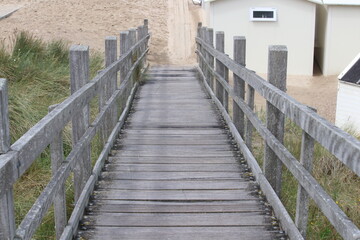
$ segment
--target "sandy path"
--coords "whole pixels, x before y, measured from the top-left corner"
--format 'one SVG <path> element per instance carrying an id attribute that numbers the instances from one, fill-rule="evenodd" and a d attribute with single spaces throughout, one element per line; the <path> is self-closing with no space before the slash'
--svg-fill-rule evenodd
<path id="1" fill-rule="evenodd" d="M 165 64 L 192 65 L 196 63 L 194 38 L 196 34 L 197 23 L 205 19 L 204 12 L 200 6 L 193 5 L 191 0 L 67 0 L 0 0 L 0 6 L 13 4 L 24 6 L 8 18 L 0 20 L 0 40 L 9 41 L 15 31 L 27 31 L 46 40 L 63 38 L 73 44 L 89 45 L 91 49 L 95 49 L 103 52 L 105 36 L 118 35 L 120 31 L 141 25 L 145 18 L 149 19 L 149 25 L 152 35 L 150 43 L 150 50 L 149 59 L 151 64 Z M 337 88 L 337 82 L 336 77 L 296 77 L 288 77 L 288 93 L 299 101 L 310 106 L 317 108 L 320 115 L 331 121 L 335 120 L 335 112 Z M 258 108 L 264 107 L 265 103 L 260 97 L 257 101 Z"/>
<path id="2" fill-rule="evenodd" d="M 169 38 L 168 46 L 169 50 L 169 59 L 171 64 L 190 65 L 194 65 L 196 62 L 195 49 L 194 40 L 196 36 L 197 23 L 202 20 L 203 13 L 201 7 L 193 5 L 192 0 L 168 0 L 169 8 L 169 16 L 168 20 Z"/>

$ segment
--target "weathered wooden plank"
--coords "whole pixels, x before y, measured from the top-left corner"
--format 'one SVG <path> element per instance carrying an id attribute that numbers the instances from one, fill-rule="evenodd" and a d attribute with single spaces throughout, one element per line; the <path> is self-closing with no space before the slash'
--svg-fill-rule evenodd
<path id="1" fill-rule="evenodd" d="M 200 179 L 206 179 L 210 180 L 215 179 L 241 179 L 241 173 L 225 172 L 178 172 L 174 173 L 164 172 L 115 172 L 117 173 L 109 172 L 103 172 L 101 176 L 104 179 L 119 179 L 119 180 L 123 179 L 153 180 L 177 180 L 184 179 L 182 180 Z"/>
<path id="2" fill-rule="evenodd" d="M 128 189 L 161 190 L 159 189 L 168 190 L 201 190 L 230 189 L 244 189 L 251 188 L 252 184 L 243 180 L 215 180 L 217 181 L 205 180 L 192 181 L 190 180 L 170 181 L 162 180 L 163 181 L 141 180 L 109 180 L 105 181 L 103 180 L 98 182 L 98 188 L 105 189 L 115 189 L 124 190 Z"/>
<path id="3" fill-rule="evenodd" d="M 213 146 L 205 145 L 193 145 L 189 146 L 185 145 L 147 145 L 123 145 L 119 148 L 125 152 L 126 151 L 136 151 L 140 152 L 144 151 L 158 153 L 174 153 L 181 152 L 185 154 L 188 153 L 196 153 L 205 151 L 211 155 L 211 153 L 215 152 L 234 153 L 232 152 L 233 148 L 229 145 L 224 144 L 220 145 Z"/>
<path id="4" fill-rule="evenodd" d="M 224 45 L 224 32 L 223 32 L 219 31 L 221 32 L 216 32 L 216 50 L 224 53 L 225 46 Z M 224 91 L 222 86 L 217 80 L 216 83 L 216 95 L 220 102 L 224 103 Z M 225 73 L 225 68 L 221 61 L 219 61 L 216 57 L 216 71 L 220 76 L 224 77 Z"/>
<path id="5" fill-rule="evenodd" d="M 154 164 L 169 164 L 173 163 L 182 164 L 218 164 L 216 163 L 223 164 L 232 164 L 236 161 L 235 157 L 227 156 L 223 157 L 207 156 L 196 156 L 198 157 L 192 156 L 185 157 L 177 156 L 122 156 L 118 157 L 119 153 L 115 153 L 115 157 L 109 157 L 109 163 L 115 162 L 118 163 L 131 163 Z"/>
<path id="6" fill-rule="evenodd" d="M 201 239 L 216 240 L 221 239 L 232 240 L 244 239 L 271 240 L 277 236 L 275 232 L 268 231 L 267 227 L 263 227 L 255 226 L 257 227 L 246 226 L 244 227 L 134 227 L 122 227 L 118 228 L 108 227 L 96 227 L 88 231 L 81 232 L 79 236 L 85 239 L 105 239 L 103 240 L 112 239 L 116 235 L 119 239 L 140 240 L 157 240 L 162 239 L 173 240 L 196 239 Z"/>
<path id="7" fill-rule="evenodd" d="M 221 140 L 223 139 L 216 139 L 198 138 L 194 139 L 190 137 L 185 138 L 184 136 L 183 138 L 177 137 L 168 137 L 164 136 L 156 137 L 149 136 L 147 137 L 141 138 L 137 136 L 133 136 L 129 139 L 130 135 L 127 138 L 119 142 L 119 144 L 124 145 L 180 145 L 184 146 L 185 145 L 194 146 L 201 145 L 205 146 L 216 145 L 227 145 L 231 144 L 231 141 L 227 139 Z"/>
<path id="8" fill-rule="evenodd" d="M 91 211 L 91 212 L 96 214 L 100 214 L 104 212 L 109 213 L 233 213 L 256 212 L 258 213 L 263 212 L 263 208 L 258 201 L 243 201 L 239 204 L 226 204 L 226 203 L 217 205 L 213 203 L 203 204 L 205 205 L 185 204 L 186 203 L 178 204 L 172 204 L 165 202 L 162 204 L 153 203 L 143 204 L 110 204 L 105 200 L 97 200 L 93 206 L 88 207 L 87 211 Z"/>
<path id="9" fill-rule="evenodd" d="M 160 156 L 169 157 L 175 157 L 179 156 L 196 158 L 197 157 L 232 157 L 236 155 L 233 152 L 229 151 L 224 151 L 210 152 L 210 153 L 202 151 L 190 151 L 184 152 L 180 150 L 170 151 L 172 152 L 166 152 L 159 150 L 158 152 L 152 151 L 145 151 L 147 150 L 142 151 L 138 151 L 134 150 L 135 151 L 122 151 L 116 154 L 117 157 L 127 157 L 131 156 L 134 157 L 162 157 Z"/>
<path id="10" fill-rule="evenodd" d="M 258 93 L 298 125 L 323 146 L 328 150 L 353 171 L 358 175 L 360 175 L 360 141 L 349 134 L 343 131 L 327 121 L 282 91 L 273 86 L 250 70 L 240 66 L 224 54 L 217 51 L 200 39 L 195 39 L 214 56 L 227 66 L 232 71 L 253 87 Z"/>
<path id="11" fill-rule="evenodd" d="M 189 165 L 181 164 L 125 164 L 123 163 L 119 164 L 115 164 L 114 163 L 105 165 L 104 170 L 109 172 L 116 171 L 140 172 L 151 172 L 155 171 L 160 172 L 240 172 L 240 164 L 225 164 L 227 165 L 219 164 L 211 164 L 207 165 L 201 164 L 193 164 Z"/>
<path id="12" fill-rule="evenodd" d="M 154 135 L 156 136 L 171 135 L 177 135 L 175 136 L 184 135 L 193 137 L 196 135 L 200 136 L 205 135 L 205 136 L 212 135 L 220 136 L 227 132 L 223 129 L 219 128 L 204 128 L 198 127 L 200 128 L 194 128 L 188 129 L 190 128 L 174 129 L 163 129 L 160 131 L 157 129 L 148 129 L 150 128 L 142 129 L 126 129 L 125 128 L 124 133 L 131 134 L 133 134 Z M 214 136 L 210 136 L 208 137 L 212 137 Z"/>
<path id="13" fill-rule="evenodd" d="M 160 214 L 150 214 L 112 213 L 104 213 L 100 215 L 86 216 L 84 220 L 89 223 L 96 226 L 136 226 L 143 227 L 141 226 L 157 227 L 164 226 L 168 227 L 175 226 L 189 226 L 193 227 L 198 226 L 224 226 L 228 225 L 235 226 L 241 225 L 252 226 L 269 226 L 270 220 L 270 216 L 264 216 L 263 214 L 245 213 L 213 213 L 199 214 L 195 213 L 183 214 L 168 214 L 164 213 Z"/>

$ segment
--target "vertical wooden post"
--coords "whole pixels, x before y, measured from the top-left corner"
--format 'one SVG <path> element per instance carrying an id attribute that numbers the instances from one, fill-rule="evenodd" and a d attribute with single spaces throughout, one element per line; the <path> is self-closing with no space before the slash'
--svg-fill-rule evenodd
<path id="1" fill-rule="evenodd" d="M 108 36 L 105 40 L 105 66 L 107 67 L 117 60 L 117 37 L 115 36 Z M 110 135 L 111 132 L 116 123 L 117 111 L 116 105 L 114 105 L 113 107 L 112 105 L 110 112 L 106 117 L 105 122 L 104 120 L 106 132 L 107 133 L 106 138 Z M 111 74 L 110 79 L 107 79 L 106 88 L 107 89 L 106 96 L 106 100 L 109 100 L 112 95 L 116 89 L 117 87 L 117 71 L 114 71 L 112 75 Z"/>
<path id="2" fill-rule="evenodd" d="M 201 38 L 201 32 L 200 34 L 201 30 L 202 24 L 201 22 L 198 22 L 197 31 L 197 37 L 200 38 Z M 200 60 L 199 55 L 197 58 L 198 64 L 201 70 L 201 58 Z M 200 53 L 201 51 L 201 45 L 197 43 L 197 49 Z"/>
<path id="3" fill-rule="evenodd" d="M 239 64 L 245 67 L 246 55 L 246 41 L 245 37 L 241 37 L 235 36 L 234 39 L 234 61 Z M 244 138 L 245 126 L 244 118 L 244 114 L 242 111 L 234 101 L 233 104 L 233 121 L 235 126 L 239 132 L 242 138 Z M 245 82 L 239 77 L 235 74 L 233 74 L 234 82 L 234 92 L 240 99 L 244 100 L 245 98 Z"/>
<path id="4" fill-rule="evenodd" d="M 253 126 L 250 120 L 248 119 L 247 118 L 246 125 L 246 130 L 245 135 L 246 133 L 245 139 L 245 143 L 250 151 L 252 152 L 252 140 Z M 254 110 L 254 104 L 255 92 L 254 88 L 247 84 L 246 99 L 247 104 L 250 109 L 253 110 Z"/>
<path id="5" fill-rule="evenodd" d="M 212 28 L 208 28 L 206 33 L 207 35 L 207 43 L 212 46 L 214 45 L 214 35 L 213 37 L 214 32 Z M 208 78 L 208 80 L 210 88 L 213 90 L 214 90 L 214 86 L 213 75 L 209 69 Z M 214 67 L 214 58 L 209 52 L 208 54 L 208 63 L 213 70 Z"/>
<path id="6" fill-rule="evenodd" d="M 126 53 L 128 49 L 129 41 L 128 37 L 129 33 L 128 31 L 123 31 L 121 32 L 120 33 L 120 54 L 121 56 L 125 54 Z M 127 61 L 124 61 L 121 68 L 120 73 L 120 78 L 121 82 L 124 81 L 125 78 L 127 74 L 128 69 L 127 66 Z"/>
<path id="7" fill-rule="evenodd" d="M 205 69 L 203 70 L 205 78 L 206 78 L 206 82 L 210 85 L 209 76 L 209 69 L 208 69 L 206 64 L 209 62 L 209 56 L 208 52 L 204 47 L 203 52 L 205 60 L 204 63 L 203 68 Z M 208 43 L 209 39 L 208 38 L 208 29 L 209 28 L 205 27 L 203 29 L 203 38 L 205 43 Z"/>
<path id="8" fill-rule="evenodd" d="M 135 45 L 136 41 L 136 34 L 137 30 L 135 28 L 131 28 L 130 30 L 129 28 L 129 47 L 131 48 Z M 129 69 L 131 68 L 133 64 L 137 59 L 136 51 L 132 51 L 131 57 L 130 58 Z M 131 82 L 131 87 L 127 90 L 129 90 L 127 95 L 127 97 L 130 92 L 131 89 L 134 84 L 134 77 L 132 73 Z"/>
<path id="9" fill-rule="evenodd" d="M 16 229 L 15 220 L 14 202 L 13 193 L 13 188 L 14 187 L 10 186 L 8 191 L 4 195 L 0 197 L 0 239 L 13 239 L 15 235 L 15 227 Z M 10 132 L 9 127 L 8 100 L 8 92 L 7 83 L 6 79 L 0 79 L 0 154 L 4 154 L 10 150 Z"/>
<path id="10" fill-rule="evenodd" d="M 144 37 L 148 35 L 149 31 L 149 26 L 148 26 L 149 24 L 148 19 L 144 19 Z M 148 47 L 148 40 L 146 40 L 145 45 L 145 51 Z M 147 59 L 145 56 L 144 61 L 145 66 L 147 63 Z"/>
<path id="11" fill-rule="evenodd" d="M 67 220 L 66 205 L 66 201 L 65 182 L 60 188 L 54 199 L 55 226 L 56 234 L 56 239 L 60 239 L 61 236 L 66 226 Z M 63 140 L 63 136 L 62 132 L 56 134 L 50 144 L 51 164 L 52 174 L 55 175 L 57 171 L 63 162 L 64 160 Z M 58 105 L 49 106 L 49 112 L 50 112 Z"/>
<path id="12" fill-rule="evenodd" d="M 86 84 L 89 80 L 89 46 L 73 45 L 70 49 L 70 68 L 71 90 L 72 95 L 79 89 Z M 75 198 L 75 202 L 77 201 L 85 185 L 87 180 L 91 174 L 91 151 L 89 145 L 84 151 L 82 156 L 77 161 L 74 168 L 74 178 Z M 85 106 L 83 110 L 75 114 L 72 120 L 72 136 L 73 146 L 75 146 L 78 142 L 89 126 L 89 122 L 90 118 L 89 113 L 89 106 Z"/>
<path id="13" fill-rule="evenodd" d="M 286 91 L 287 60 L 287 46 L 269 46 L 268 81 L 276 87 L 283 91 Z M 277 158 L 276 154 L 272 151 L 270 147 L 266 144 L 265 148 L 264 165 L 264 173 L 269 182 L 272 186 L 280 198 L 281 192 L 282 166 L 281 160 Z M 285 118 L 283 114 L 274 106 L 268 102 L 266 104 L 267 108 L 267 112 L 266 121 L 267 127 L 274 136 L 282 143 L 284 138 L 284 130 Z"/>
<path id="14" fill-rule="evenodd" d="M 200 32 L 200 37 L 204 42 L 206 38 L 205 34 L 206 36 L 206 29 L 205 27 L 201 27 Z M 206 78 L 206 75 L 205 70 L 206 72 L 205 63 L 205 59 L 201 59 L 201 69 L 204 74 L 205 78 Z M 205 52 L 206 52 L 204 48 L 204 47 L 201 46 L 201 52 L 204 57 L 205 58 Z M 207 79 L 205 79 L 206 80 L 207 82 Z"/>
<path id="15" fill-rule="evenodd" d="M 220 51 L 220 52 L 224 53 L 224 32 L 219 31 L 217 32 L 216 33 L 216 50 Z M 219 80 L 216 80 L 216 96 L 221 103 L 224 103 L 224 90 Z M 223 65 L 220 61 L 216 59 L 216 71 L 220 76 L 224 77 L 225 75 L 225 69 Z"/>
<path id="16" fill-rule="evenodd" d="M 299 184 L 298 185 L 297 199 L 296 212 L 295 223 L 303 237 L 306 238 L 307 225 L 308 221 L 309 202 L 310 198 L 305 189 Z M 312 171 L 313 154 L 314 152 L 315 140 L 307 133 L 303 130 L 302 138 L 301 151 L 300 162 L 309 173 L 313 172 Z M 316 109 L 311 108 L 312 110 L 316 112 Z"/>

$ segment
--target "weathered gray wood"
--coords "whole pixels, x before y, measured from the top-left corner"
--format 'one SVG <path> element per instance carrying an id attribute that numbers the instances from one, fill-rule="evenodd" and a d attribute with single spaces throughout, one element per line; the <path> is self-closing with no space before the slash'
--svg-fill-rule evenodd
<path id="1" fill-rule="evenodd" d="M 147 190 L 217 190 L 231 190 L 238 189 L 236 190 L 251 188 L 251 184 L 249 182 L 238 180 L 224 180 L 218 181 L 207 180 L 199 181 L 191 180 L 169 181 L 163 180 L 165 181 L 139 180 L 135 181 L 131 180 L 110 180 L 106 181 L 101 181 L 98 183 L 98 187 L 105 190 L 110 189 L 128 190 L 132 189 Z"/>
<path id="2" fill-rule="evenodd" d="M 7 83 L 6 79 L 4 79 L 0 78 L 0 154 L 2 154 L 8 152 L 10 148 L 10 137 L 8 109 L 8 96 Z"/>
<path id="3" fill-rule="evenodd" d="M 60 239 L 61 235 L 65 228 L 67 222 L 66 203 L 66 198 L 65 185 L 62 185 L 59 190 L 55 197 L 54 202 L 55 226 L 56 235 L 56 239 Z M 50 144 L 51 166 L 52 171 L 52 175 L 54 176 L 64 160 L 63 137 L 62 131 L 54 136 L 53 140 Z M 50 112 L 58 105 L 54 105 L 49 107 L 49 112 Z"/>
<path id="4" fill-rule="evenodd" d="M 114 157 L 109 157 L 109 162 L 115 162 L 119 161 L 122 163 L 132 163 L 155 164 L 168 164 L 172 163 L 187 164 L 214 164 L 218 163 L 223 164 L 232 164 L 236 161 L 235 157 L 226 156 L 222 157 L 216 156 L 208 156 L 208 155 L 203 157 L 199 156 L 196 157 L 192 156 L 155 156 L 129 156 L 125 157 L 118 153 L 116 153 Z"/>
<path id="5" fill-rule="evenodd" d="M 216 50 L 220 52 L 224 53 L 224 32 L 216 32 Z M 224 91 L 222 85 L 218 82 L 220 81 L 216 80 L 216 95 L 220 102 L 224 103 Z M 221 61 L 220 62 L 217 58 L 216 61 L 216 71 L 220 76 L 224 77 L 225 73 L 225 68 Z"/>
<path id="6" fill-rule="evenodd" d="M 127 227 L 117 228 L 96 226 L 94 229 L 80 233 L 80 237 L 86 239 L 113 239 L 114 235 L 120 239 L 139 240 L 157 240 L 162 239 L 173 240 L 196 239 L 218 240 L 219 239 L 233 240 L 244 239 L 271 240 L 276 237 L 276 231 L 271 232 L 267 231 L 266 227 L 262 227 L 258 226 L 254 227 L 250 226 L 244 227 Z"/>
<path id="7" fill-rule="evenodd" d="M 234 39 L 234 61 L 241 65 L 245 67 L 246 53 L 246 41 L 245 37 L 239 37 L 235 36 Z M 235 102 L 233 102 L 233 121 L 241 136 L 244 138 L 245 128 L 244 113 L 239 108 Z M 245 82 L 235 74 L 233 75 L 234 83 L 234 92 L 239 98 L 244 99 L 245 97 Z"/>
<path id="8" fill-rule="evenodd" d="M 110 36 L 105 38 L 105 66 L 108 67 L 117 60 L 117 40 L 116 36 Z M 118 107 L 114 104 L 113 104 L 110 112 L 106 118 L 107 118 L 104 123 L 105 125 L 106 133 L 106 137 L 108 137 L 116 123 L 116 119 L 118 115 Z M 108 80 L 106 86 L 106 94 L 105 99 L 107 100 L 112 96 L 114 92 L 117 88 L 117 81 L 118 75 L 116 71 Z"/>
<path id="9" fill-rule="evenodd" d="M 102 215 L 96 216 L 86 216 L 84 220 L 96 226 L 123 226 L 121 225 L 137 227 L 138 226 L 159 226 L 157 227 L 164 226 L 168 227 L 175 226 L 189 226 L 193 227 L 198 226 L 219 226 L 230 225 L 235 226 L 240 225 L 261 226 L 268 225 L 270 221 L 270 216 L 263 216 L 262 214 L 246 213 L 223 213 L 191 214 L 150 214 L 112 213 L 103 213 Z"/>
<path id="10" fill-rule="evenodd" d="M 240 66 L 224 54 L 217 51 L 205 43 L 199 38 L 195 40 L 203 45 L 211 54 L 222 62 L 232 71 L 253 87 L 256 91 L 268 101 L 279 109 L 283 113 L 298 125 L 317 141 L 334 155 L 354 172 L 358 175 L 360 175 L 360 141 L 349 134 L 341 130 L 322 118 L 302 104 L 297 101 L 282 91 L 273 86 L 252 71 Z"/>
<path id="11" fill-rule="evenodd" d="M 360 235 L 360 231 L 349 219 L 311 175 L 291 154 L 286 148 L 282 147 L 282 145 L 270 132 L 262 123 L 247 105 L 239 99 L 233 96 L 235 100 L 251 121 L 253 125 L 264 139 L 267 139 L 267 143 L 283 162 L 293 175 L 316 203 L 324 214 L 338 231 L 344 238 L 355 239 Z M 285 209 L 282 205 L 278 205 L 279 201 L 277 200 L 272 202 L 273 206 L 279 207 L 279 210 L 284 209 L 284 211 L 279 211 L 279 219 L 291 219 Z M 293 223 L 287 221 L 283 221 L 283 225 L 285 222 L 296 236 L 300 235 L 302 237 L 300 233 L 294 232 Z M 230 118 L 224 117 L 226 118 L 231 130 L 231 122 Z M 248 148 L 242 148 L 244 155 Z M 271 190 L 264 188 L 264 191 L 272 192 Z M 223 80 L 224 87 L 227 83 Z M 215 101 L 219 107 L 221 104 Z M 275 199 L 279 199 L 277 197 L 271 196 Z M 223 116 L 225 116 L 225 111 L 223 111 Z M 236 134 L 233 130 L 232 134 Z"/>
<path id="12" fill-rule="evenodd" d="M 146 165 L 138 164 L 112 164 L 105 166 L 106 171 L 115 171 L 144 172 L 150 172 L 154 171 L 167 172 L 239 172 L 241 167 L 237 164 L 229 165 L 231 164 L 222 165 L 224 164 L 209 164 L 211 165 L 195 164 L 188 165 L 180 164 L 144 164 Z"/>
<path id="13" fill-rule="evenodd" d="M 16 229 L 15 220 L 14 202 L 13 191 L 13 187 L 11 186 L 4 195 L 0 197 L 0 239 L 8 240 L 12 240 L 14 238 L 15 234 L 15 227 Z"/>
<path id="14" fill-rule="evenodd" d="M 245 143 L 246 145 L 252 153 L 252 143 L 253 127 L 251 121 L 248 119 L 247 118 L 246 124 L 245 139 Z M 255 95 L 255 90 L 248 84 L 247 83 L 246 101 L 247 104 L 252 111 L 254 109 Z"/>
<path id="15" fill-rule="evenodd" d="M 298 187 L 296 208 L 295 223 L 299 229 L 304 238 L 306 238 L 307 227 L 308 221 L 309 206 L 309 202 L 310 198 L 305 189 L 299 184 Z M 302 164 L 307 171 L 311 174 L 312 170 L 312 166 L 314 149 L 315 142 L 313 138 L 303 131 L 301 149 L 300 163 Z M 315 111 L 316 113 L 316 109 L 312 109 Z"/>
<path id="16" fill-rule="evenodd" d="M 214 46 L 214 30 L 212 28 L 208 28 L 206 33 L 207 37 L 207 42 L 209 45 Z M 208 76 L 207 74 L 208 82 L 209 84 L 212 89 L 214 89 L 214 82 L 213 75 L 208 70 Z M 214 59 L 211 54 L 208 53 L 207 56 L 207 61 L 209 65 L 213 68 L 214 68 Z"/>
<path id="17" fill-rule="evenodd" d="M 287 60 L 287 50 L 286 46 L 269 46 L 268 73 L 268 82 L 283 91 L 286 91 Z M 282 163 L 281 161 L 267 144 L 265 142 L 265 150 L 263 167 L 265 176 L 276 192 L 280 197 L 281 193 L 282 169 Z M 270 131 L 279 141 L 282 145 L 284 138 L 284 134 L 285 118 L 284 114 L 280 111 L 267 100 L 266 107 L 266 123 L 267 127 Z"/>
<path id="18" fill-rule="evenodd" d="M 8 189 L 3 196 L 0 195 L 0 239 L 13 239 L 15 232 L 15 216 L 14 207 L 13 188 L 11 184 Z M 10 148 L 10 133 L 9 126 L 8 103 L 8 94 L 7 83 L 6 79 L 0 79 L 0 154 L 8 152 Z M 6 184 L 5 180 L 0 182 L 3 184 Z M 0 165 L 1 163 L 5 164 L 5 162 L 0 160 Z"/>
<path id="19" fill-rule="evenodd" d="M 128 51 L 129 47 L 129 40 L 128 35 L 129 37 L 129 32 L 127 31 L 124 31 L 120 32 L 120 54 L 121 56 L 125 54 Z M 120 81 L 123 81 L 125 78 L 127 74 L 128 68 L 127 64 L 123 64 L 120 71 Z"/>
<path id="20" fill-rule="evenodd" d="M 229 127 L 232 134 L 240 148 L 252 171 L 255 176 L 257 181 L 260 185 L 262 190 L 273 208 L 276 216 L 279 218 L 283 228 L 291 239 L 303 239 L 303 238 L 286 209 L 273 189 L 266 178 L 265 178 L 259 165 L 257 161 L 251 152 L 247 147 L 244 141 L 240 135 L 227 112 L 223 107 L 221 102 L 217 99 L 216 95 L 212 92 L 210 87 L 205 85 L 207 90 L 218 107 L 221 113 Z M 261 126 L 261 125 L 261 121 L 257 117 L 252 111 L 242 100 L 237 97 L 230 91 L 230 87 L 228 83 L 223 79 L 223 84 L 228 90 L 232 96 L 234 100 L 245 114 L 251 120 L 253 124 L 257 121 L 260 122 L 257 126 Z M 262 128 L 266 131 L 269 131 L 264 127 Z M 220 75 L 216 77 L 220 79 Z M 214 71 L 213 74 L 217 74 Z"/>
<path id="21" fill-rule="evenodd" d="M 85 46 L 75 45 L 70 48 L 70 68 L 71 90 L 72 95 L 89 81 L 89 47 Z M 91 173 L 91 152 L 90 146 L 84 151 L 83 155 L 77 162 L 74 169 L 74 188 L 75 202 L 78 199 L 87 180 Z M 72 134 L 73 146 L 77 144 L 79 140 L 85 132 L 89 125 L 90 118 L 89 113 L 89 105 L 84 107 L 83 111 L 77 114 L 73 117 L 72 124 Z"/>
<path id="22" fill-rule="evenodd" d="M 116 204 L 113 200 L 97 200 L 95 205 L 88 207 L 88 211 L 90 211 L 96 214 L 100 214 L 104 212 L 109 213 L 218 213 L 257 212 L 263 212 L 261 204 L 257 201 L 234 201 L 236 202 L 231 204 L 218 201 L 214 201 L 209 203 L 201 202 L 203 204 L 193 204 L 190 202 L 170 203 L 172 202 L 154 202 L 148 201 L 143 203 L 131 204 L 128 202 L 116 200 Z"/>

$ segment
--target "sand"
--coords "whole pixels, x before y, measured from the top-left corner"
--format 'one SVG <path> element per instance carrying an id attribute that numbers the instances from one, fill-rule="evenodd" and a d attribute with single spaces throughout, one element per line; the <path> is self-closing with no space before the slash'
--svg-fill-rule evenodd
<path id="1" fill-rule="evenodd" d="M 118 36 L 120 31 L 141 25 L 145 18 L 149 19 L 149 27 L 152 34 L 150 45 L 149 59 L 151 64 L 156 65 L 166 64 L 177 65 L 196 65 L 195 47 L 194 40 L 198 21 L 204 22 L 204 13 L 202 7 L 191 4 L 193 0 L 61 0 L 0 0 L 0 9 L 5 9 L 4 5 L 21 6 L 19 10 L 7 18 L 0 20 L 0 38 L 8 43 L 15 31 L 27 31 L 48 41 L 49 40 L 62 38 L 72 44 L 90 45 L 90 49 L 94 49 L 104 52 L 104 37 L 109 36 Z M 312 77 L 296 76 L 288 76 L 288 93 L 299 101 L 310 106 L 317 108 L 320 115 L 333 122 L 335 118 L 335 114 L 337 87 L 337 81 L 336 76 L 327 77 L 317 76 Z M 263 100 L 257 99 L 258 109 L 265 105 Z"/>

